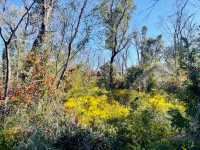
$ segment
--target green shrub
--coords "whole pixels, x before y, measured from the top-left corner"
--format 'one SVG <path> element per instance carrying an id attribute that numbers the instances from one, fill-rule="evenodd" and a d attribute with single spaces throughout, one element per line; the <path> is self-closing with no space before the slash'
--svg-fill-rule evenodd
<path id="1" fill-rule="evenodd" d="M 157 83 L 154 77 L 153 76 L 152 74 L 149 78 L 148 82 L 147 83 L 146 91 L 149 92 L 154 92 L 157 88 Z"/>
<path id="2" fill-rule="evenodd" d="M 64 112 L 64 105 L 60 102 L 56 100 L 52 101 L 51 99 L 45 100 L 46 99 L 42 99 L 37 103 L 35 103 L 31 105 L 24 105 L 26 104 L 17 105 L 11 112 L 4 120 L 4 125 L 1 131 L 1 133 L 3 136 L 3 140 L 4 145 L 8 145 L 11 149 L 38 149 L 42 146 L 45 147 L 49 147 L 56 138 L 69 127 L 68 119 L 67 118 Z"/>
<path id="3" fill-rule="evenodd" d="M 125 82 L 127 83 L 125 83 L 127 88 L 131 88 L 131 86 L 132 88 L 134 81 L 135 83 L 139 76 L 140 77 L 142 75 L 144 70 L 143 69 L 139 67 L 133 67 L 135 66 L 132 67 L 127 70 L 126 76 L 125 79 L 126 77 Z"/>
<path id="4" fill-rule="evenodd" d="M 66 91 L 68 99 L 69 98 L 73 97 L 88 96 L 97 96 L 107 94 L 109 93 L 104 89 L 102 89 L 97 86 L 95 77 L 91 77 L 86 74 L 87 73 L 81 70 L 82 69 L 77 69 L 72 73 L 70 77 L 72 79 L 67 83 L 70 84 L 70 88 Z"/>
<path id="5" fill-rule="evenodd" d="M 103 133 L 99 131 L 93 131 L 85 129 L 75 128 L 74 127 L 73 131 L 67 132 L 62 136 L 58 138 L 54 144 L 53 145 L 54 148 L 63 150 L 67 149 L 72 150 L 85 150 L 89 149 L 94 150 L 113 150 L 112 145 L 113 145 L 113 141 L 112 137 Z"/>
<path id="6" fill-rule="evenodd" d="M 110 64 L 108 63 L 106 63 L 100 67 L 100 72 L 99 70 L 100 74 L 100 77 L 97 82 L 97 85 L 102 88 L 109 89 L 110 75 L 109 76 L 110 68 Z M 114 82 L 115 84 L 116 79 L 115 79 L 117 74 L 116 70 L 116 66 L 113 66 L 113 74 Z"/>
<path id="7" fill-rule="evenodd" d="M 171 126 L 170 114 L 169 116 L 168 111 L 173 110 L 171 109 L 176 109 L 183 115 L 185 115 L 185 106 L 181 103 L 175 102 L 171 102 L 164 97 L 165 96 L 157 95 L 150 95 L 146 94 L 142 93 L 144 94 L 138 94 L 138 96 L 136 100 L 135 98 L 131 105 L 133 110 L 132 113 L 130 113 L 129 117 L 123 120 L 115 122 L 113 122 L 116 126 L 118 130 L 117 139 L 115 145 L 118 145 L 118 149 L 123 149 L 121 150 L 128 149 L 153 149 L 157 146 L 156 143 L 160 143 L 163 141 L 170 141 L 168 140 L 179 133 Z"/>

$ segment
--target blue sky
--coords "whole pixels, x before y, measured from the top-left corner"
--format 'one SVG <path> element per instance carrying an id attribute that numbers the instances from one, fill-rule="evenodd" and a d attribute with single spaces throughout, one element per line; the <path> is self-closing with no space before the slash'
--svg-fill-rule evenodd
<path id="1" fill-rule="evenodd" d="M 159 17 L 160 18 L 166 16 L 166 14 L 169 14 L 171 7 L 172 4 L 174 0 L 161 0 L 157 6 L 154 9 L 150 15 L 151 16 L 146 17 L 147 13 L 147 12 L 145 9 L 149 7 L 152 4 L 149 2 L 153 0 L 136 0 L 136 9 L 134 12 L 134 17 L 132 22 L 132 28 L 140 28 L 144 25 L 148 26 L 149 30 L 151 35 L 156 35 L 160 33 L 159 25 L 160 21 Z M 19 5 L 21 0 L 7 0 L 14 4 Z M 2 43 L 1 44 L 2 46 Z"/>
<path id="2" fill-rule="evenodd" d="M 160 0 L 160 2 L 156 4 L 156 6 L 152 9 L 148 9 L 148 8 L 153 5 L 152 0 L 136 0 L 136 10 L 134 14 L 133 22 L 133 26 L 138 27 L 136 28 L 140 28 L 145 25 L 149 28 L 149 30 L 150 34 L 154 36 L 158 34 L 160 34 L 161 30 L 162 23 L 163 23 L 162 21 L 165 17 L 169 15 L 172 10 L 172 5 L 173 7 L 174 0 Z"/>
<path id="3" fill-rule="evenodd" d="M 182 2 L 182 3 L 186 0 L 160 0 L 154 8 L 149 16 L 147 16 L 148 12 L 150 12 L 145 9 L 148 8 L 152 3 L 150 2 L 154 0 L 136 0 L 136 10 L 133 21 L 133 26 L 139 28 L 137 27 L 141 28 L 145 24 L 148 28 L 151 36 L 155 36 L 162 33 L 165 37 L 165 34 L 163 28 L 167 20 L 165 20 L 170 18 L 168 17 L 172 15 L 175 13 L 176 5 L 176 1 Z M 199 23 L 199 18 L 200 16 L 197 14 L 200 14 L 200 2 L 198 3 L 199 5 L 198 7 L 196 2 L 195 4 L 195 0 L 190 0 L 186 9 L 187 14 L 196 13 L 195 21 L 198 23 Z"/>

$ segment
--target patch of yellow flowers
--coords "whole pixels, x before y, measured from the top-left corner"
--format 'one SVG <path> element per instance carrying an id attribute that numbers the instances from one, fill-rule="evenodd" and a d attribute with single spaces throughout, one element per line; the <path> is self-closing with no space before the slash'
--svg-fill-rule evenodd
<path id="1" fill-rule="evenodd" d="M 178 110 L 182 113 L 184 113 L 186 109 L 184 105 L 185 104 L 182 104 L 179 102 L 180 103 L 176 102 L 171 102 L 167 100 L 164 96 L 159 95 L 155 95 L 155 96 L 150 97 L 148 101 L 147 100 L 148 106 L 149 104 L 151 108 L 152 107 L 155 111 L 163 113 L 167 113 L 168 111 L 172 109 L 176 109 Z"/>
<path id="2" fill-rule="evenodd" d="M 130 108 L 120 105 L 119 103 L 115 101 L 109 102 L 108 98 L 105 96 L 96 96 L 98 97 L 92 96 L 81 96 L 77 98 L 70 98 L 65 104 L 65 109 L 68 114 L 75 118 L 76 123 L 82 126 L 91 126 L 98 125 L 111 119 L 115 119 L 127 117 L 129 113 L 130 109 Z"/>
<path id="3" fill-rule="evenodd" d="M 23 130 L 19 127 L 11 127 L 13 128 L 9 128 L 4 131 L 4 136 L 6 141 L 10 141 L 16 139 L 19 135 L 20 137 L 20 135 L 22 131 Z"/>

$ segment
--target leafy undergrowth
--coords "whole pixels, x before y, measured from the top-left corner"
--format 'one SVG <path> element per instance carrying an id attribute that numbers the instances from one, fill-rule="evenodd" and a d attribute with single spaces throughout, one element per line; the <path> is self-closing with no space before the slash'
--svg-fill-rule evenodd
<path id="1" fill-rule="evenodd" d="M 31 103 L 25 103 L 23 98 L 21 96 L 17 97 L 17 102 L 12 100 L 9 104 L 9 110 L 7 115 L 4 119 L 0 131 L 0 149 L 42 149 L 47 149 L 94 150 L 111 150 L 152 149 L 161 149 L 160 147 L 170 147 L 170 149 L 176 149 L 180 145 L 172 144 L 171 139 L 172 139 L 181 133 L 185 133 L 185 130 L 188 125 L 188 119 L 185 112 L 188 108 L 184 104 L 165 93 L 159 92 L 148 93 L 125 89 L 120 89 L 112 91 L 112 92 L 96 86 L 94 79 L 84 78 L 84 74 L 80 71 L 75 72 L 76 78 L 63 85 L 66 89 L 62 91 L 46 88 L 44 89 L 42 84 L 38 88 L 44 90 L 37 97 L 38 99 L 34 97 Z"/>

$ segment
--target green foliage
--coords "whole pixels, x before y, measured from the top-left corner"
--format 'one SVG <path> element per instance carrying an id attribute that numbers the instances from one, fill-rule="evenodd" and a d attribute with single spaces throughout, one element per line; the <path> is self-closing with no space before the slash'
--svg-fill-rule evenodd
<path id="1" fill-rule="evenodd" d="M 157 83 L 155 79 L 151 74 L 147 83 L 147 89 L 146 87 L 147 92 L 154 92 L 155 91 L 157 87 Z"/>
<path id="2" fill-rule="evenodd" d="M 117 145 L 117 149 L 154 149 L 164 141 L 170 142 L 169 139 L 174 136 L 179 133 L 171 126 L 170 114 L 169 116 L 168 111 L 176 108 L 181 115 L 185 115 L 185 108 L 183 104 L 176 102 L 171 102 L 164 97 L 166 96 L 156 95 L 150 95 L 143 93 L 139 93 L 135 92 L 132 96 L 129 95 L 130 100 L 129 105 L 132 106 L 132 111 L 129 116 L 122 121 L 114 122 L 118 130 L 117 139 L 115 145 Z M 124 91 L 120 94 L 127 96 Z M 169 144 L 168 146 L 174 147 L 173 146 Z"/>
<path id="3" fill-rule="evenodd" d="M 164 46 L 163 43 L 164 43 L 162 39 L 162 35 L 158 35 L 158 36 L 154 38 L 150 37 L 148 37 L 148 28 L 145 26 L 143 26 L 141 32 L 135 32 L 134 35 L 134 41 L 136 45 L 138 56 L 138 58 L 139 64 L 144 65 L 151 64 L 161 60 Z"/>
<path id="4" fill-rule="evenodd" d="M 123 44 L 125 39 L 124 31 L 128 31 L 128 27 L 131 16 L 131 13 L 134 7 L 133 1 L 131 0 L 120 0 L 108 1 L 104 0 L 100 8 L 100 14 L 105 25 L 106 29 L 106 34 L 105 47 L 113 51 L 117 51 L 120 50 L 115 47 L 120 45 L 116 43 L 115 38 L 119 39 L 119 41 L 122 40 Z M 120 48 L 119 46 L 118 48 Z"/>
<path id="5" fill-rule="evenodd" d="M 199 86 L 200 82 L 200 71 L 195 69 L 196 68 L 190 70 L 189 78 L 192 84 L 190 87 L 190 89 L 191 87 L 194 92 L 194 94 L 199 96 L 200 98 L 200 93 L 199 95 L 200 91 L 200 84 Z"/>
<path id="6" fill-rule="evenodd" d="M 8 145 L 10 148 L 15 149 L 38 149 L 42 148 L 42 149 L 50 147 L 52 141 L 58 137 L 62 132 L 68 128 L 67 121 L 68 120 L 64 112 L 64 107 L 62 103 L 58 101 L 49 101 L 50 99 L 46 100 L 42 98 L 38 104 L 31 105 L 33 106 L 23 104 L 21 105 L 16 106 L 4 120 L 4 125 L 2 131 L 1 129 L 2 136 L 4 139 L 4 145 Z"/>
<path id="7" fill-rule="evenodd" d="M 173 149 L 178 147 L 185 146 L 184 142 L 180 143 L 174 143 L 169 140 L 180 133 L 176 129 L 181 129 L 183 133 L 188 126 L 188 121 L 185 117 L 185 108 L 184 104 L 167 98 L 163 95 L 153 93 L 149 94 L 144 92 L 138 92 L 133 90 L 123 89 L 113 90 L 112 94 L 103 89 L 97 88 L 95 84 L 94 80 L 87 80 L 87 76 L 78 71 L 74 73 L 78 76 L 71 84 L 73 85 L 68 92 L 67 102 L 63 103 L 60 99 L 62 98 L 59 97 L 52 99 L 46 95 L 37 103 L 30 105 L 17 105 L 12 111 L 9 116 L 6 117 L 4 126 L 1 133 L 1 147 L 21 149 L 64 149 L 67 147 L 72 150 L 81 149 L 97 149 L 102 150 L 106 149 L 110 150 L 115 149 L 123 150 L 136 149 Z M 192 146 L 188 144 L 187 147 Z"/>
<path id="8" fill-rule="evenodd" d="M 62 150 L 68 148 L 66 149 L 74 150 L 81 149 L 86 150 L 86 149 L 105 150 L 112 150 L 112 137 L 108 135 L 103 134 L 102 131 L 91 131 L 91 130 L 75 128 L 76 129 L 71 129 L 74 131 L 66 132 L 65 133 L 65 134 L 57 139 L 55 143 L 53 145 L 56 149 L 60 149 Z"/>
<path id="9" fill-rule="evenodd" d="M 143 69 L 140 67 L 133 67 L 135 66 L 132 67 L 127 70 L 126 77 L 126 86 L 127 88 L 131 88 L 132 87 L 134 82 L 136 82 L 136 80 L 137 80 L 139 76 L 143 74 Z"/>
<path id="10" fill-rule="evenodd" d="M 180 131 L 178 132 L 180 132 L 185 129 L 188 129 L 189 127 L 189 120 L 187 118 L 183 117 L 183 116 L 179 111 L 175 109 L 176 110 L 170 110 L 169 113 L 172 118 L 171 119 L 171 123 L 172 127 L 174 127 Z"/>
<path id="11" fill-rule="evenodd" d="M 166 138 L 166 139 L 170 137 L 172 133 L 169 122 L 164 118 L 161 116 L 157 115 L 153 113 L 153 110 L 149 109 L 145 109 L 147 110 L 139 111 L 134 113 L 126 120 L 122 123 L 118 125 L 119 127 L 118 137 L 120 142 L 121 149 L 129 149 L 130 147 L 134 148 L 145 149 L 149 149 L 153 147 L 156 142 L 161 141 L 161 140 Z"/>
<path id="12" fill-rule="evenodd" d="M 67 97 L 69 98 L 73 97 L 86 96 L 96 96 L 100 95 L 107 94 L 107 91 L 105 89 L 101 89 L 98 87 L 97 86 L 95 77 L 89 76 L 85 70 L 84 72 L 84 68 L 78 68 L 80 69 L 76 69 L 70 76 L 70 78 L 68 82 L 67 83 L 68 88 L 67 89 Z"/>
<path id="13" fill-rule="evenodd" d="M 193 143 L 199 145 L 198 138 L 200 134 L 199 130 L 200 128 L 199 124 L 200 122 L 200 111 L 199 104 L 200 96 L 198 91 L 199 89 L 197 85 L 199 81 L 195 79 L 193 81 L 189 80 L 186 82 L 185 83 L 183 87 L 176 93 L 176 96 L 187 104 L 187 109 L 186 111 L 189 119 L 189 124 L 186 131 L 187 131 L 187 134 L 194 138 L 192 139 Z M 179 124 L 177 120 L 176 124 Z M 197 84 L 193 84 L 196 83 L 197 83 Z M 182 119 L 181 121 L 183 121 Z M 185 121 L 187 121 L 186 119 Z"/>
<path id="14" fill-rule="evenodd" d="M 79 0 L 62 1 L 54 0 L 36 0 L 29 9 L 32 0 L 14 5 L 11 0 L 7 5 L 6 0 L 0 0 L 2 11 L 0 21 L 0 36 L 3 42 L 2 62 L 0 62 L 0 107 L 0 150 L 44 150 L 48 149 L 93 150 L 171 150 L 175 149 L 182 150 L 191 150 L 200 149 L 200 44 L 200 40 L 196 26 L 191 21 L 193 15 L 185 16 L 188 2 L 177 4 L 177 10 L 173 26 L 173 43 L 166 48 L 161 35 L 154 37 L 148 36 L 148 29 L 145 25 L 141 31 L 132 33 L 130 26 L 135 5 L 135 0 L 103 0 L 99 1 Z M 131 62 L 129 54 L 133 45 L 137 52 L 138 64 L 127 69 Z M 99 43 L 104 45 L 104 49 L 109 49 L 109 54 L 99 54 L 92 48 L 100 48 Z M 98 65 L 95 61 L 96 55 L 108 61 L 98 70 L 93 68 L 102 63 L 99 58 Z M 25 8 L 19 9 L 23 3 Z M 87 60 L 81 60 L 87 55 Z M 94 60 L 89 60 L 94 55 Z M 79 62 L 86 62 L 86 65 Z"/>
<path id="15" fill-rule="evenodd" d="M 134 102 L 141 98 L 145 93 L 136 91 L 135 90 L 123 89 L 115 89 L 117 90 L 113 90 L 112 95 L 114 98 L 115 99 L 119 102 L 124 105 L 127 105 L 129 106 L 136 105 L 132 103 Z"/>
<path id="16" fill-rule="evenodd" d="M 100 77 L 97 82 L 97 84 L 99 87 L 109 89 L 109 84 L 110 78 L 109 73 L 110 69 L 110 65 L 109 63 L 105 63 L 105 64 L 101 66 L 99 72 L 101 76 Z M 116 68 L 117 67 L 113 66 L 113 71 L 114 81 L 116 76 L 117 75 L 116 72 Z"/>

